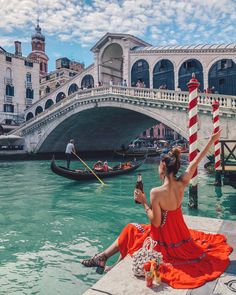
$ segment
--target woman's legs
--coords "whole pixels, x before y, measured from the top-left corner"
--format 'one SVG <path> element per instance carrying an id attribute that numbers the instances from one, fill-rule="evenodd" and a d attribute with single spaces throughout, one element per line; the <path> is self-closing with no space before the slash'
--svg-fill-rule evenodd
<path id="1" fill-rule="evenodd" d="M 97 254 L 93 257 L 89 259 L 86 259 L 81 262 L 84 266 L 89 267 L 97 267 L 97 270 L 95 270 L 99 273 L 103 273 L 103 271 L 104 271 L 107 259 L 115 254 L 119 251 L 118 243 L 118 239 L 116 239 L 109 247 L 102 252 Z"/>

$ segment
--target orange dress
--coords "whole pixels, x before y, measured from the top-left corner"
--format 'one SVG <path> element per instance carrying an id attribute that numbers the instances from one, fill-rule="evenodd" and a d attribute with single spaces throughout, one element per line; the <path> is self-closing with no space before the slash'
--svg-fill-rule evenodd
<path id="1" fill-rule="evenodd" d="M 157 228 L 152 225 L 137 224 L 135 223 L 126 225 L 118 239 L 119 250 L 123 259 L 128 254 L 132 255 L 136 251 L 140 249 L 147 236 L 151 236 L 157 243 L 155 250 L 162 253 L 164 263 L 160 266 L 160 270 L 162 281 L 168 284 L 174 288 L 189 289 L 198 287 L 211 280 L 215 279 L 221 275 L 229 265 L 229 255 L 232 251 L 232 247 L 227 244 L 225 236 L 221 234 L 211 234 L 189 229 L 184 221 L 181 207 L 172 211 L 162 211 L 162 221 L 161 226 Z"/>

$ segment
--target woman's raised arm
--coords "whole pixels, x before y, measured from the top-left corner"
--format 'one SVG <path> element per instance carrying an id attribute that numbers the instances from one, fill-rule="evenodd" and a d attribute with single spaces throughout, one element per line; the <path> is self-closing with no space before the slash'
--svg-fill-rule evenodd
<path id="1" fill-rule="evenodd" d="M 190 163 L 185 172 L 181 175 L 180 179 L 183 183 L 183 184 L 187 186 L 189 183 L 197 167 L 200 162 L 206 155 L 211 146 L 215 141 L 219 140 L 221 131 L 219 131 L 213 134 L 212 134 L 208 142 L 203 149 L 203 150 L 198 153 L 194 160 Z"/>

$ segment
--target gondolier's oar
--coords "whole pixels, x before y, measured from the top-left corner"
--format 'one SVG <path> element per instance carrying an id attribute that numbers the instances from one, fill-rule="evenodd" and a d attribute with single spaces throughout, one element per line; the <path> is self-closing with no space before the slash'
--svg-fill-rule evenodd
<path id="1" fill-rule="evenodd" d="M 96 174 L 83 160 L 79 157 L 76 153 L 72 152 L 85 166 L 100 182 L 102 185 L 106 185 L 105 184 Z"/>

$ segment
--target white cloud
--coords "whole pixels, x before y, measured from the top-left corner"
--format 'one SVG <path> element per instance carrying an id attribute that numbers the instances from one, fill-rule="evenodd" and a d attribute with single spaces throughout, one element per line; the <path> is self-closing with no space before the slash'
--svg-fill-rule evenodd
<path id="1" fill-rule="evenodd" d="M 206 40 L 216 43 L 229 42 L 227 41 L 236 42 L 235 32 L 236 28 L 236 2 L 233 0 L 206 0 L 202 1 L 196 0 L 158 0 L 94 0 L 89 4 L 82 0 L 40 0 L 39 9 L 35 0 L 0 0 L 1 9 L 0 12 L 0 29 L 5 35 L 10 32 L 14 33 L 16 29 L 25 32 L 23 36 L 28 36 L 30 31 L 36 21 L 38 9 L 40 11 L 40 23 L 44 33 L 58 37 L 62 41 L 67 42 L 67 41 L 79 43 L 83 46 L 92 45 L 107 32 L 112 32 L 129 33 L 149 41 L 153 41 L 159 44 L 196 43 L 206 43 Z M 7 39 L 2 39 L 2 46 L 7 43 Z M 31 19 L 33 15 L 36 19 Z M 146 34 L 150 31 L 150 36 Z"/>
<path id="2" fill-rule="evenodd" d="M 11 37 L 5 36 L 0 36 L 0 46 L 3 47 L 12 47 L 14 45 L 14 41 L 19 41 L 23 43 L 30 43 L 30 38 L 20 38 L 16 36 L 9 36 Z"/>

